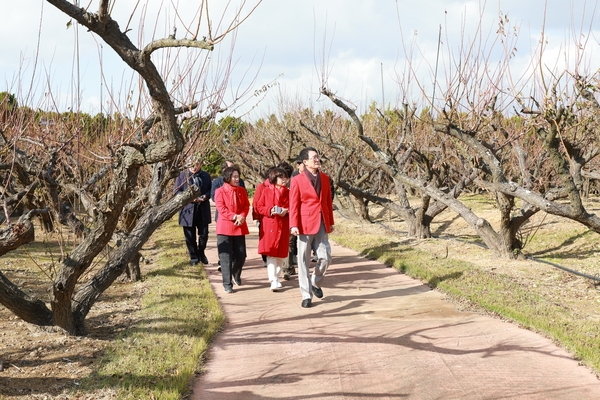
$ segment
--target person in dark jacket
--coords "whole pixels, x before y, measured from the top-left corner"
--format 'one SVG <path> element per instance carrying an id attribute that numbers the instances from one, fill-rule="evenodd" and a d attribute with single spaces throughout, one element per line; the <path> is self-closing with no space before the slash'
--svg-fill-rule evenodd
<path id="1" fill-rule="evenodd" d="M 186 190 L 189 186 L 194 184 L 200 188 L 200 195 L 181 209 L 179 213 L 179 225 L 182 226 L 191 264 L 195 265 L 201 262 L 205 265 L 209 264 L 205 251 L 208 239 L 208 226 L 211 222 L 211 217 L 210 200 L 212 184 L 210 176 L 208 173 L 202 170 L 202 158 L 195 156 L 188 159 L 187 168 L 176 178 L 174 194 Z"/>

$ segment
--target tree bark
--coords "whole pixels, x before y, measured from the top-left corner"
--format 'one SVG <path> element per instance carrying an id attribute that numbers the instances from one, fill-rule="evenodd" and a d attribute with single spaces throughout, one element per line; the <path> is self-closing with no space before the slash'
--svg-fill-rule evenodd
<path id="1" fill-rule="evenodd" d="M 25 244 L 32 242 L 35 238 L 34 227 L 30 220 L 22 220 L 7 227 L 0 230 L 0 256 L 5 254 Z"/>
<path id="2" fill-rule="evenodd" d="M 456 212 L 474 229 L 494 255 L 503 258 L 513 258 L 512 253 L 507 246 L 504 246 L 499 236 L 487 220 L 479 217 L 460 201 L 436 187 L 428 185 L 399 172 L 396 172 L 395 179 L 399 179 L 406 184 L 430 196 L 434 199 L 443 203 Z"/>
<path id="3" fill-rule="evenodd" d="M 52 312 L 48 308 L 43 301 L 36 299 L 32 299 L 9 280 L 0 271 L 0 303 L 18 317 L 27 322 L 42 326 L 48 326 L 53 324 Z"/>
<path id="4" fill-rule="evenodd" d="M 127 265 L 139 251 L 154 231 L 164 222 L 169 219 L 186 204 L 199 194 L 193 187 L 176 196 L 161 206 L 156 206 L 147 210 L 141 218 L 137 221 L 136 225 L 126 240 L 113 254 L 111 258 L 99 272 L 80 288 L 74 296 L 72 301 L 73 313 L 75 317 L 75 325 L 79 334 L 85 333 L 84 321 L 90 309 L 100 296 L 123 272 Z"/>
<path id="5" fill-rule="evenodd" d="M 127 265 L 125 272 L 129 281 L 133 282 L 140 281 L 141 277 L 140 261 L 142 257 L 141 253 L 137 252 L 133 257 L 131 261 Z"/>

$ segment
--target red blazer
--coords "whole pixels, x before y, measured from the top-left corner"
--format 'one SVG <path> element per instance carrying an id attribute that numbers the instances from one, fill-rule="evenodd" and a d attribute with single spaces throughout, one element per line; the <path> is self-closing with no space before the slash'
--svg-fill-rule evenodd
<path id="1" fill-rule="evenodd" d="M 252 207 L 252 219 L 260 222 L 261 216 L 256 210 L 255 206 L 258 202 L 261 196 L 262 192 L 266 185 L 270 184 L 268 179 L 267 179 L 256 186 L 253 198 Z"/>
<path id="2" fill-rule="evenodd" d="M 272 216 L 270 212 L 273 206 L 279 206 L 285 209 L 289 209 L 289 190 L 286 186 L 279 189 L 266 180 L 261 194 L 258 200 L 255 204 L 255 210 L 260 216 L 261 226 L 260 224 L 258 253 L 272 257 L 283 258 L 288 257 L 290 232 L 289 225 L 289 213 L 284 216 L 276 215 Z"/>
<path id="3" fill-rule="evenodd" d="M 246 222 L 239 226 L 235 226 L 233 219 L 235 215 L 242 215 L 247 218 L 250 206 L 246 189 L 240 186 L 235 186 L 225 183 L 222 187 L 218 188 L 215 194 L 215 202 L 218 213 L 218 217 L 216 227 L 216 233 L 221 235 L 234 236 L 240 236 L 249 234 L 249 230 Z"/>
<path id="4" fill-rule="evenodd" d="M 297 227 L 300 234 L 311 235 L 318 233 L 322 219 L 324 222 L 326 232 L 330 233 L 334 224 L 333 210 L 330 179 L 327 175 L 319 171 L 321 183 L 321 192 L 319 197 L 316 192 L 305 173 L 301 173 L 292 178 L 290 185 L 290 206 L 289 210 L 290 220 L 290 227 Z"/>

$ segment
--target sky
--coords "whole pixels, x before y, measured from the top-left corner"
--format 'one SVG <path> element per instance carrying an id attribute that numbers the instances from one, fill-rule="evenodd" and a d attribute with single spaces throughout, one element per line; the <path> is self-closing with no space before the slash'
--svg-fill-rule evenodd
<path id="1" fill-rule="evenodd" d="M 544 42 L 548 69 L 576 66 L 584 74 L 594 73 L 600 66 L 600 15 L 598 0 L 497 0 L 493 1 L 429 0 L 264 0 L 236 31 L 218 44 L 209 56 L 205 50 L 155 52 L 152 57 L 162 71 L 175 100 L 184 100 L 189 93 L 202 94 L 219 85 L 224 70 L 231 68 L 223 97 L 206 99 L 220 104 L 231 115 L 256 119 L 290 106 L 332 107 L 319 93 L 319 88 L 324 85 L 360 111 L 375 103 L 392 107 L 432 91 L 434 81 L 442 83 L 453 70 L 452 54 L 459 54 L 465 43 L 473 43 L 494 64 L 504 48 L 495 40 L 501 16 L 507 33 L 503 43 L 516 51 L 511 61 L 515 76 L 524 74 L 538 45 Z M 136 109 L 138 77 L 99 38 L 82 27 L 69 24 L 69 18 L 44 0 L 21 0 L 3 5 L 4 20 L 0 27 L 0 90 L 16 94 L 19 102 L 33 108 L 80 111 L 92 114 Z M 199 0 L 142 1 L 112 0 L 112 15 L 122 29 L 129 26 L 128 36 L 139 48 L 153 39 L 166 37 L 176 26 L 178 38 L 190 37 L 185 28 L 196 29 Z M 208 2 L 213 37 L 224 29 L 236 8 L 246 15 L 255 3 L 249 0 L 212 0 Z M 204 17 L 197 37 L 208 36 Z M 97 11 L 98 0 L 88 0 L 90 11 Z"/>

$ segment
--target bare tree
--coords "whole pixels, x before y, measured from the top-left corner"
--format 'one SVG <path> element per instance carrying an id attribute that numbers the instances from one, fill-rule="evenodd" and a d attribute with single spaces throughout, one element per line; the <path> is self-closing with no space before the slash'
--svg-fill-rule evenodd
<path id="1" fill-rule="evenodd" d="M 33 186 L 43 187 L 50 213 L 61 224 L 67 224 L 82 237 L 74 247 L 62 260 L 56 277 L 51 283 L 50 308 L 42 300 L 29 297 L 0 272 L 0 302 L 23 320 L 40 325 L 55 325 L 74 335 L 85 334 L 85 318 L 97 299 L 118 277 L 158 226 L 198 194 L 198 188 L 193 186 L 181 195 L 162 200 L 162 194 L 169 181 L 181 167 L 181 155 L 186 149 L 197 148 L 196 138 L 182 135 L 181 124 L 195 109 L 200 120 L 212 121 L 218 111 L 222 110 L 220 93 L 201 93 L 202 98 L 215 98 L 204 110 L 198 110 L 199 103 L 191 99 L 180 105 L 175 105 L 168 87 L 152 56 L 162 49 L 187 48 L 209 51 L 246 19 L 241 10 L 234 15 L 232 22 L 220 32 L 215 32 L 208 11 L 208 2 L 202 0 L 194 20 L 185 27 L 186 37 L 179 39 L 173 34 L 138 47 L 129 39 L 127 30 L 123 30 L 111 16 L 111 3 L 107 0 L 99 0 L 96 13 L 80 8 L 65 0 L 46 0 L 51 4 L 103 40 L 132 70 L 136 71 L 144 85 L 142 92 L 149 96 L 149 114 L 142 118 L 124 121 L 124 131 L 113 133 L 115 139 L 108 145 L 109 155 L 96 157 L 104 163 L 100 169 L 78 164 L 76 135 L 63 124 L 54 131 L 58 138 L 50 148 L 44 141 L 34 142 L 20 134 L 15 134 L 9 142 L 16 156 L 6 160 L 15 174 L 21 170 L 26 177 L 21 183 L 24 193 L 30 192 Z M 120 245 L 109 257 L 105 264 L 88 279 L 84 278 L 112 237 L 120 223 L 125 223 L 127 234 Z M 13 237 L 21 230 L 30 232 L 29 224 L 21 222 L 11 225 Z M 64 205 L 69 201 L 82 205 L 85 211 L 83 218 L 70 207 Z M 206 37 L 197 39 L 202 21 L 208 21 Z M 124 212 L 135 213 L 135 217 L 127 220 Z M 24 243 L 31 238 L 27 232 L 20 241 Z M 149 182 L 149 191 L 138 190 Z M 33 145 L 26 148 L 18 143 Z M 214 89 L 221 92 L 224 85 Z M 131 196 L 136 192 L 140 192 L 138 197 Z M 37 158 L 32 147 L 37 149 Z"/>
<path id="2" fill-rule="evenodd" d="M 429 99 L 410 62 L 406 74 L 411 76 L 422 91 L 425 103 L 434 108 L 421 114 L 417 123 L 404 109 L 405 123 L 397 122 L 395 142 L 371 127 L 367 130 L 353 108 L 323 84 L 321 92 L 346 114 L 355 126 L 355 137 L 364 142 L 370 151 L 371 158 L 360 152 L 360 163 L 372 169 L 359 178 L 376 176 L 375 170 L 380 170 L 392 179 L 397 199 L 374 195 L 373 187 L 365 189 L 362 179 L 356 179 L 353 184 L 340 179 L 338 184 L 362 200 L 375 202 L 401 215 L 408 222 L 410 233 L 426 238 L 427 214 L 433 215 L 446 207 L 454 210 L 475 230 L 487 247 L 500 257 L 511 258 L 521 251 L 523 244 L 517 237 L 521 227 L 540 210 L 576 220 L 597 231 L 597 217 L 586 212 L 580 197 L 583 167 L 596 157 L 598 151 L 590 147 L 590 136 L 581 129 L 596 129 L 591 117 L 598 112 L 583 112 L 582 101 L 589 102 L 587 109 L 597 107 L 594 83 L 577 75 L 570 84 L 563 84 L 560 78 L 571 74 L 555 73 L 544 80 L 544 66 L 540 63 L 539 69 L 532 72 L 533 79 L 540 76 L 544 86 L 533 93 L 541 93 L 544 98 L 531 100 L 537 108 L 529 112 L 525 107 L 515 116 L 510 114 L 528 87 L 516 87 L 510 69 L 510 61 L 515 55 L 513 28 L 508 26 L 508 16 L 501 16 L 495 38 L 484 40 L 481 25 L 478 37 L 471 41 L 463 40 L 457 54 L 448 52 L 445 88 L 440 86 L 442 102 Z M 496 228 L 483 217 L 477 215 L 457 197 L 464 188 L 487 191 L 496 202 L 500 224 Z M 328 135 L 308 127 L 312 134 L 331 147 L 339 149 L 350 159 L 353 150 L 331 139 Z M 413 209 L 408 201 L 405 188 L 411 188 L 420 194 L 421 205 Z M 429 146 L 418 146 L 428 129 L 440 136 Z M 578 88 L 578 96 L 563 96 L 569 86 Z M 433 148 L 443 149 L 443 158 L 437 163 Z M 563 205 L 554 200 L 569 199 L 569 205 Z M 495 53 L 502 54 L 498 61 L 491 62 Z M 486 48 L 485 43 L 494 43 L 498 48 Z M 517 208 L 515 199 L 523 200 L 521 208 Z M 532 81 L 523 76 L 523 86 Z M 398 82 L 411 81 L 404 75 Z"/>

